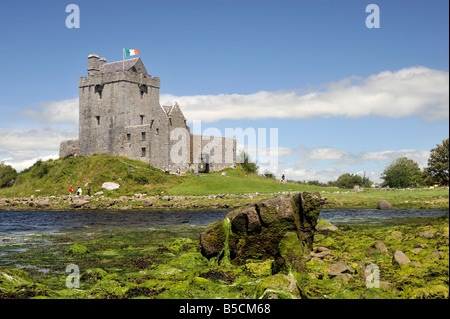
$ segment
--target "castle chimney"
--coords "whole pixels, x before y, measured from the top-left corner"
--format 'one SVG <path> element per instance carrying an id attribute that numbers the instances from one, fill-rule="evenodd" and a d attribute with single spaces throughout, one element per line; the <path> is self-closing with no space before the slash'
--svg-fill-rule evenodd
<path id="1" fill-rule="evenodd" d="M 99 56 L 95 54 L 90 54 L 88 57 L 88 75 L 89 77 L 94 76 L 100 73 L 99 62 Z"/>
<path id="2" fill-rule="evenodd" d="M 100 69 L 107 63 L 106 59 L 103 57 L 101 58 L 100 59 Z"/>

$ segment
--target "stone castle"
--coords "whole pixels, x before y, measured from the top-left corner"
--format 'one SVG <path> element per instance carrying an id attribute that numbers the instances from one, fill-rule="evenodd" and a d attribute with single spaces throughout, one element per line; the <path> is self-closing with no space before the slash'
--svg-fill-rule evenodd
<path id="1" fill-rule="evenodd" d="M 159 102 L 160 78 L 149 75 L 141 59 L 137 58 L 108 63 L 105 58 L 101 58 L 97 55 L 91 53 L 88 57 L 88 77 L 79 77 L 79 139 L 62 141 L 60 147 L 60 157 L 74 154 L 86 156 L 100 153 L 127 157 L 145 162 L 152 166 L 168 172 L 185 171 L 203 172 L 218 171 L 224 168 L 236 166 L 236 139 L 230 138 L 192 135 L 182 112 L 176 101 L 173 106 L 162 106 Z"/>

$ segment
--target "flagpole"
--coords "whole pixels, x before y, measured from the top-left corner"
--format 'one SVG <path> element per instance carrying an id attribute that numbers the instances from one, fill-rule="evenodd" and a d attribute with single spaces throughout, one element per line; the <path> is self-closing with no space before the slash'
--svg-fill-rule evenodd
<path id="1" fill-rule="evenodd" d="M 125 48 L 123 48 L 123 69 L 124 71 L 124 67 L 125 53 Z"/>

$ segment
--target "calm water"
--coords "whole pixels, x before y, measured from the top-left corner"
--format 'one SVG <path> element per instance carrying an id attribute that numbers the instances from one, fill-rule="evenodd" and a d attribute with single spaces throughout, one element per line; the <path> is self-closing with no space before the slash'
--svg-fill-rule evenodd
<path id="1" fill-rule="evenodd" d="M 86 230 L 139 229 L 184 224 L 202 227 L 215 221 L 223 219 L 230 210 L 184 210 L 142 211 L 137 211 L 0 211 L 0 235 L 15 233 L 53 233 L 82 230 Z M 450 214 L 448 210 L 387 210 L 365 209 L 363 210 L 321 210 L 320 217 L 332 223 L 374 223 L 394 218 L 409 217 L 433 217 Z"/>
<path id="2" fill-rule="evenodd" d="M 36 232 L 59 232 L 73 231 L 87 229 L 93 230 L 112 229 L 122 228 L 123 229 L 143 229 L 171 225 L 187 224 L 200 226 L 209 224 L 215 221 L 223 219 L 230 210 L 172 210 L 156 211 L 151 211 L 0 211 L 0 234 L 5 233 Z"/>

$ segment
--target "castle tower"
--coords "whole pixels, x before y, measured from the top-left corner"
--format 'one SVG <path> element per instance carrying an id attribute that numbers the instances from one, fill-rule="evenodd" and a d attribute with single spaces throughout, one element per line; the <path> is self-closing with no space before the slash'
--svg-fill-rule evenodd
<path id="1" fill-rule="evenodd" d="M 80 77 L 79 82 L 79 134 L 80 154 L 87 156 L 97 153 L 104 153 L 138 159 L 165 170 L 169 168 L 169 125 L 167 117 L 163 109 L 159 104 L 159 93 L 160 81 L 158 77 L 153 78 L 148 74 L 140 58 L 129 59 L 122 61 L 107 63 L 105 58 L 99 59 L 98 55 L 92 54 L 88 56 L 88 77 Z"/>
<path id="2" fill-rule="evenodd" d="M 191 135 L 184 116 L 177 102 L 170 106 L 160 106 L 159 101 L 160 78 L 150 76 L 140 58 L 127 59 L 122 61 L 108 63 L 105 58 L 100 58 L 95 54 L 90 54 L 88 58 L 87 69 L 88 77 L 79 77 L 79 139 L 62 141 L 60 148 L 60 157 L 76 153 L 85 156 L 101 153 L 127 157 L 145 162 L 152 166 L 162 170 L 175 172 L 179 169 L 183 172 L 191 169 L 198 172 L 197 156 L 205 150 L 211 155 L 220 158 L 219 162 L 208 164 L 212 171 L 235 166 L 236 150 L 236 139 L 216 137 L 210 137 L 199 142 Z M 170 154 L 174 149 L 183 151 L 185 156 L 180 161 L 173 160 L 179 154 Z M 224 147 L 231 144 L 232 158 L 226 157 Z M 177 134 L 181 131 L 185 138 L 178 139 Z M 212 145 L 214 145 L 214 150 L 210 151 Z"/>

